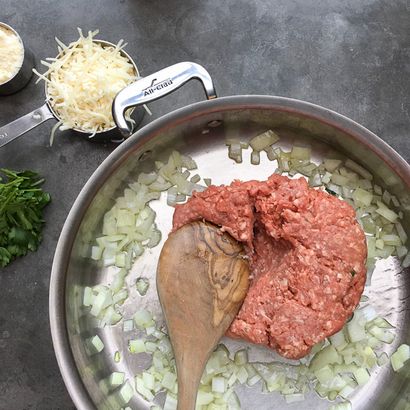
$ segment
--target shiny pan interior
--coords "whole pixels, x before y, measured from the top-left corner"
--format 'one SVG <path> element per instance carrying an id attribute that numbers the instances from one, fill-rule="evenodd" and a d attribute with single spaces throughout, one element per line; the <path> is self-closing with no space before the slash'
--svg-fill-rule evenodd
<path id="1" fill-rule="evenodd" d="M 212 178 L 212 184 L 228 184 L 234 179 L 266 179 L 276 167 L 262 155 L 260 166 L 251 165 L 247 153 L 241 165 L 235 163 L 227 157 L 226 138 L 238 138 L 245 141 L 268 129 L 275 129 L 281 137 L 279 145 L 287 150 L 295 142 L 308 143 L 312 148 L 312 158 L 323 158 L 334 150 L 366 167 L 374 176 L 375 182 L 398 197 L 404 206 L 404 225 L 407 230 L 410 223 L 410 167 L 397 153 L 373 133 L 345 117 L 321 107 L 304 102 L 285 98 L 264 96 L 234 96 L 197 103 L 170 113 L 144 127 L 127 140 L 108 157 L 92 176 L 79 195 L 66 221 L 56 251 L 52 272 L 50 292 L 50 313 L 53 341 L 60 368 L 68 390 L 77 408 L 81 410 L 110 408 L 109 397 L 99 388 L 99 382 L 114 371 L 123 371 L 129 379 L 149 361 L 127 353 L 127 335 L 123 332 L 121 323 L 115 326 L 96 329 L 94 320 L 82 309 L 83 288 L 105 282 L 108 271 L 85 256 L 101 227 L 103 216 L 130 181 L 136 180 L 140 172 L 148 172 L 154 168 L 153 160 L 163 160 L 175 149 L 194 158 L 198 165 L 198 173 L 203 177 Z M 395 258 L 391 257 L 377 265 L 370 288 L 366 292 L 377 311 L 396 326 L 396 340 L 385 350 L 389 354 L 410 338 L 410 276 L 408 270 L 403 270 Z M 173 209 L 167 205 L 165 195 L 151 205 L 157 213 L 157 223 L 163 234 L 162 242 L 137 260 L 127 278 L 127 284 L 135 284 L 135 278 L 142 275 L 150 279 L 150 289 L 143 298 L 132 291 L 123 308 L 129 316 L 142 307 L 147 307 L 161 318 L 161 313 L 155 286 L 156 265 L 161 246 L 170 231 Z M 399 409 L 399 398 L 409 396 L 410 380 L 405 373 L 394 373 L 389 365 L 373 373 L 369 383 L 354 393 L 351 399 L 355 410 Z M 278 394 L 261 394 L 259 388 L 238 387 L 237 392 L 244 409 L 304 409 L 326 410 L 330 404 L 313 393 L 308 394 L 304 402 L 287 405 Z M 85 347 L 85 339 L 98 333 L 105 342 L 105 349 L 98 355 L 88 356 Z M 250 361 L 271 361 L 280 358 L 275 353 L 264 348 L 250 345 Z M 136 395 L 128 405 L 134 409 L 149 409 L 147 403 Z M 227 346 L 236 348 L 246 343 L 224 339 Z M 116 350 L 122 351 L 123 357 L 120 363 L 115 363 L 113 357 Z"/>

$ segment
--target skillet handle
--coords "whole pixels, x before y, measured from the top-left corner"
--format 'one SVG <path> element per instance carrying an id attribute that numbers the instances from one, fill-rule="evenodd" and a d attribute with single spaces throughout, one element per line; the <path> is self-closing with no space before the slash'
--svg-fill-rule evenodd
<path id="1" fill-rule="evenodd" d="M 130 136 L 132 132 L 132 128 L 129 123 L 125 120 L 125 113 L 127 109 L 147 103 L 158 99 L 174 91 L 192 79 L 196 79 L 200 80 L 203 86 L 207 99 L 213 99 L 217 97 L 214 85 L 211 77 L 205 68 L 198 64 L 190 62 L 181 62 L 163 69 L 146 77 L 142 78 L 120 91 L 115 98 L 113 103 L 112 110 L 114 120 L 122 134 L 126 137 Z"/>

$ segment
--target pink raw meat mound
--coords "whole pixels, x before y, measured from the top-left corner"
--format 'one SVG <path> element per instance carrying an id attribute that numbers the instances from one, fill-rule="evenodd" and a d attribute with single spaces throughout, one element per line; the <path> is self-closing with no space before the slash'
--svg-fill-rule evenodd
<path id="1" fill-rule="evenodd" d="M 173 222 L 174 230 L 190 222 L 203 219 L 220 226 L 237 240 L 244 243 L 250 262 L 252 277 L 250 288 L 239 313 L 229 329 L 228 335 L 272 348 L 285 357 L 295 359 L 306 356 L 313 345 L 340 330 L 359 302 L 365 284 L 367 248 L 364 233 L 356 220 L 354 209 L 347 203 L 320 190 L 310 188 L 304 178 L 294 179 L 274 174 L 266 181 L 233 182 L 230 186 L 211 186 L 203 192 L 194 194 L 185 204 L 176 205 Z"/>

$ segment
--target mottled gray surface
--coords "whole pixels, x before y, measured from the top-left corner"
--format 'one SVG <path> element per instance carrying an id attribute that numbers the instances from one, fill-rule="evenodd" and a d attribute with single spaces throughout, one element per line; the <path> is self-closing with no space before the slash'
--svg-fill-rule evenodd
<path id="1" fill-rule="evenodd" d="M 410 3 L 406 0 L 355 0 L 337 1 L 307 0 L 201 1 L 119 0 L 61 1 L 39 0 L 1 0 L 0 5 L 0 20 L 12 25 L 35 54 L 37 65 L 42 58 L 56 55 L 54 35 L 67 42 L 76 38 L 75 27 L 79 26 L 86 30 L 100 28 L 100 38 L 115 42 L 123 37 L 130 43 L 126 50 L 135 58 L 143 75 L 179 61 L 190 60 L 203 64 L 213 76 L 220 95 L 241 94 L 273 94 L 303 99 L 331 108 L 365 125 L 393 146 L 405 159 L 410 160 L 410 143 L 408 132 L 410 125 Z M 0 167 L 27 168 L 39 171 L 47 180 L 45 187 L 52 195 L 53 202 L 47 209 L 43 243 L 37 253 L 33 253 L 0 271 L 0 409 L 73 409 L 72 404 L 63 384 L 54 356 L 48 322 L 48 287 L 53 254 L 60 231 L 71 205 L 87 179 L 115 146 L 88 142 L 69 133 L 59 135 L 52 149 L 48 144 L 51 121 L 0 150 Z M 32 81 L 26 89 L 11 97 L 0 97 L 0 126 L 41 105 L 44 99 L 43 88 Z M 151 104 L 155 118 L 173 109 L 203 98 L 201 87 L 193 82 L 166 99 Z"/>

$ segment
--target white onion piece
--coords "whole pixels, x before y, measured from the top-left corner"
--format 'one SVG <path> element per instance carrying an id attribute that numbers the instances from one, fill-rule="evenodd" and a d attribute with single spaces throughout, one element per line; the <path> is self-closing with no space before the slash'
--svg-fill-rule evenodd
<path id="1" fill-rule="evenodd" d="M 296 159 L 302 160 L 306 160 L 310 161 L 311 155 L 311 148 L 309 147 L 295 146 L 293 146 L 290 153 L 291 158 Z"/>
<path id="2" fill-rule="evenodd" d="M 251 154 L 251 164 L 254 165 L 259 165 L 260 163 L 260 153 L 261 152 L 253 150 Z"/>
<path id="3" fill-rule="evenodd" d="M 303 393 L 292 393 L 294 394 L 290 394 L 284 395 L 286 403 L 290 404 L 291 403 L 304 401 L 305 399 L 305 397 Z"/>
<path id="4" fill-rule="evenodd" d="M 134 314 L 133 318 L 135 325 L 141 329 L 143 329 L 149 326 L 153 323 L 153 317 L 151 313 L 149 311 L 145 310 L 139 310 Z"/>
<path id="5" fill-rule="evenodd" d="M 86 346 L 89 354 L 92 355 L 99 353 L 105 348 L 104 344 L 98 335 L 96 335 L 86 339 Z"/>
<path id="6" fill-rule="evenodd" d="M 318 173 L 314 173 L 309 179 L 309 185 L 313 187 L 318 187 L 322 185 L 322 179 L 320 174 Z"/>
<path id="7" fill-rule="evenodd" d="M 84 288 L 83 299 L 83 306 L 87 307 L 92 305 L 94 297 L 92 288 L 90 287 L 86 287 Z"/>
<path id="8" fill-rule="evenodd" d="M 399 370 L 403 367 L 405 362 L 410 359 L 410 346 L 406 344 L 403 344 L 399 346 L 399 347 L 396 351 L 396 352 L 392 354 L 391 358 L 391 362 L 393 369 L 393 370 L 397 372 Z"/>
<path id="9" fill-rule="evenodd" d="M 109 383 L 111 387 L 115 387 L 119 386 L 123 384 L 125 379 L 125 373 L 121 372 L 114 372 L 110 375 L 109 379 Z"/>
<path id="10" fill-rule="evenodd" d="M 331 405 L 329 408 L 329 410 L 352 410 L 352 406 L 350 402 L 346 401 L 348 402 L 343 402 Z"/>
<path id="11" fill-rule="evenodd" d="M 268 147 L 264 149 L 266 153 L 268 158 L 270 161 L 274 161 L 277 157 L 276 152 L 273 146 L 268 146 Z"/>
<path id="12" fill-rule="evenodd" d="M 368 171 L 360 165 L 349 159 L 348 158 L 345 162 L 346 167 L 347 167 L 356 172 L 364 178 L 370 180 L 374 179 L 373 178 L 373 175 Z"/>
<path id="13" fill-rule="evenodd" d="M 131 399 L 134 395 L 134 390 L 130 383 L 127 381 L 119 390 L 118 395 L 123 405 L 127 404 Z"/>
<path id="14" fill-rule="evenodd" d="M 134 328 L 134 321 L 132 319 L 128 319 L 123 321 L 123 331 L 126 332 L 132 331 Z"/>
<path id="15" fill-rule="evenodd" d="M 158 176 L 157 175 L 155 172 L 150 172 L 152 173 L 141 173 L 138 177 L 138 181 L 140 184 L 147 185 L 151 184 L 155 181 L 156 181 Z"/>
<path id="16" fill-rule="evenodd" d="M 196 174 L 190 178 L 190 182 L 195 183 L 199 182 L 201 179 L 201 177 L 197 174 Z"/>
<path id="17" fill-rule="evenodd" d="M 331 177 L 331 182 L 337 185 L 341 186 L 345 186 L 349 183 L 349 179 L 345 176 L 338 174 L 334 173 Z"/>
<path id="18" fill-rule="evenodd" d="M 136 339 L 134 340 L 129 340 L 128 344 L 128 348 L 131 354 L 132 353 L 136 353 L 134 354 L 140 353 L 147 352 L 144 341 L 140 339 Z"/>
<path id="19" fill-rule="evenodd" d="M 404 259 L 402 263 L 403 268 L 406 268 L 410 266 L 410 253 L 408 253 Z"/>
<path id="20" fill-rule="evenodd" d="M 175 396 L 169 393 L 168 392 L 164 405 L 163 410 L 177 410 L 177 400 Z"/>
<path id="21" fill-rule="evenodd" d="M 181 165 L 188 170 L 193 170 L 197 169 L 197 165 L 195 161 L 189 156 L 185 155 L 181 155 Z"/>
<path id="22" fill-rule="evenodd" d="M 143 296 L 147 293 L 149 286 L 149 282 L 147 278 L 139 277 L 136 281 L 136 286 L 138 293 L 142 296 Z"/>
<path id="23" fill-rule="evenodd" d="M 151 392 L 148 387 L 145 387 L 144 382 L 142 378 L 137 376 L 135 379 L 136 390 L 142 397 L 148 401 L 152 401 L 154 399 L 154 395 Z"/>
<path id="24" fill-rule="evenodd" d="M 242 148 L 240 144 L 239 143 L 235 143 L 235 144 L 230 145 L 228 151 L 228 157 L 238 163 L 241 163 L 242 161 Z"/>
<path id="25" fill-rule="evenodd" d="M 327 171 L 331 173 L 335 171 L 342 163 L 342 161 L 338 159 L 325 159 L 323 163 L 324 167 Z"/>
<path id="26" fill-rule="evenodd" d="M 253 138 L 249 141 L 249 145 L 251 146 L 254 151 L 261 151 L 275 143 L 279 140 L 279 136 L 273 131 L 271 130 L 267 130 L 267 131 L 261 134 L 260 134 Z"/>

